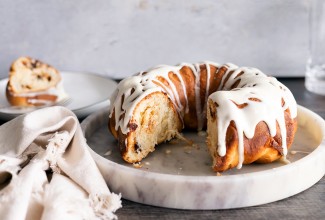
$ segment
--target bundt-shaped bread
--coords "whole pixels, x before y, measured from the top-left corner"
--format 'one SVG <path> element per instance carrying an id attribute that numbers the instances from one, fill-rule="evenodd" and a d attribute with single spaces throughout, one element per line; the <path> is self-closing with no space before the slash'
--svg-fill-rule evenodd
<path id="1" fill-rule="evenodd" d="M 11 105 L 18 106 L 39 106 L 54 103 L 66 97 L 63 87 L 60 74 L 58 70 L 51 66 L 41 61 L 28 57 L 20 57 L 12 63 L 9 74 L 9 78 L 6 89 L 6 93 L 7 99 Z"/>
<path id="2" fill-rule="evenodd" d="M 130 77 L 121 81 L 112 97 L 109 121 L 109 129 L 117 140 L 124 160 L 130 163 L 139 162 L 151 152 L 155 150 L 155 145 L 173 138 L 183 129 L 194 129 L 201 130 L 207 128 L 207 145 L 213 160 L 213 170 L 218 171 L 224 171 L 234 167 L 241 168 L 242 164 L 247 164 L 255 162 L 267 163 L 286 156 L 287 150 L 292 143 L 297 127 L 297 109 L 295 100 L 291 92 L 282 84 L 272 77 L 267 76 L 257 69 L 244 67 L 240 68 L 232 64 L 221 65 L 211 62 L 205 62 L 196 64 L 181 64 L 177 66 L 160 66 Z"/>

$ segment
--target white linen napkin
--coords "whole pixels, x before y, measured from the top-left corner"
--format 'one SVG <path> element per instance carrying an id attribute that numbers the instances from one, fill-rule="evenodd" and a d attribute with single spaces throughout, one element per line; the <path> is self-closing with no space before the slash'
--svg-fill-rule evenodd
<path id="1" fill-rule="evenodd" d="M 95 162 L 91 156 L 85 139 L 82 133 L 77 117 L 67 108 L 57 106 L 37 110 L 25 115 L 20 116 L 0 126 L 0 219 L 5 220 L 34 219 L 116 219 L 115 211 L 121 207 L 121 196 L 110 192 Z"/>

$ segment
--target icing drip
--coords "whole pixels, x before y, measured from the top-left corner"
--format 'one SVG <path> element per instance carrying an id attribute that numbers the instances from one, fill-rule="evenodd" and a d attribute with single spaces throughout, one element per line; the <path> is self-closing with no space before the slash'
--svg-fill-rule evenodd
<path id="1" fill-rule="evenodd" d="M 210 81 L 211 73 L 210 66 L 208 62 L 205 62 L 207 74 L 206 80 L 207 84 L 206 85 L 205 98 L 204 103 L 203 110 L 202 114 L 200 118 L 201 122 L 200 126 L 198 128 L 199 131 L 203 129 L 203 120 L 205 120 L 206 111 L 207 105 L 208 96 L 210 95 L 209 93 L 210 85 Z"/>
<path id="2" fill-rule="evenodd" d="M 31 92 L 20 93 L 20 94 L 13 93 L 13 96 L 20 97 L 32 97 L 40 95 L 50 94 L 51 95 L 55 95 L 59 97 L 66 97 L 67 95 L 64 90 L 63 84 L 61 80 L 56 86 L 51 87 L 48 89 L 43 91 Z"/>
<path id="3" fill-rule="evenodd" d="M 132 117 L 133 111 L 137 104 L 139 102 L 145 97 L 150 94 L 157 91 L 166 93 L 174 104 L 180 114 L 182 114 L 189 111 L 186 87 L 185 83 L 180 73 L 180 69 L 185 66 L 189 67 L 192 71 L 195 77 L 195 92 L 196 108 L 198 124 L 198 130 L 202 130 L 203 124 L 203 111 L 201 107 L 200 92 L 200 65 L 203 63 L 193 64 L 183 63 L 177 66 L 160 65 L 140 74 L 126 78 L 119 83 L 117 90 L 113 94 L 111 99 L 112 103 L 110 111 L 110 116 L 111 118 L 114 111 L 116 124 L 115 127 L 116 131 L 120 128 L 123 134 L 127 134 L 129 132 L 128 123 Z M 169 77 L 170 72 L 176 75 L 182 87 L 185 99 L 185 106 L 182 105 L 180 98 L 174 83 Z M 210 70 L 209 65 L 219 66 L 218 64 L 211 62 L 204 62 L 209 72 L 207 81 L 210 81 Z M 159 81 L 158 77 L 164 79 L 170 87 L 169 88 Z"/>
<path id="4" fill-rule="evenodd" d="M 185 65 L 189 67 L 192 71 L 195 77 L 195 95 L 196 113 L 198 126 L 197 131 L 202 131 L 204 123 L 206 113 L 206 109 L 207 101 L 209 94 L 208 95 L 209 89 L 209 85 L 211 74 L 210 65 L 211 65 L 216 67 L 221 66 L 217 63 L 209 61 L 205 61 L 205 62 L 193 64 L 186 63 L 182 63 L 183 67 Z M 201 72 L 200 65 L 202 65 L 202 64 L 206 66 L 207 74 L 207 79 L 206 77 L 207 84 L 205 90 L 205 97 L 203 109 L 201 106 L 202 106 L 200 95 L 200 86 L 201 88 L 200 82 Z"/>
<path id="5" fill-rule="evenodd" d="M 180 73 L 181 68 L 185 66 L 191 69 L 195 78 L 194 87 L 195 105 L 198 127 L 198 131 L 202 130 L 205 118 L 207 101 L 209 99 L 218 104 L 216 113 L 218 120 L 218 154 L 222 156 L 226 155 L 226 146 L 225 139 L 227 129 L 232 120 L 235 123 L 239 137 L 238 144 L 239 162 L 237 167 L 241 169 L 244 159 L 244 135 L 248 138 L 253 138 L 256 126 L 261 121 L 265 121 L 273 138 L 276 134 L 276 128 L 278 123 L 282 140 L 283 157 L 287 156 L 286 129 L 284 111 L 289 108 L 292 119 L 297 116 L 297 109 L 295 100 L 291 92 L 282 84 L 272 77 L 267 76 L 257 69 L 253 68 L 245 67 L 240 68 L 235 65 L 229 63 L 224 65 L 227 70 L 222 79 L 216 92 L 209 96 L 210 84 L 210 79 L 215 73 L 211 73 L 210 66 L 214 66 L 218 69 L 222 68 L 219 64 L 211 62 L 203 62 L 195 64 L 183 63 L 177 66 L 172 66 L 162 65 L 154 68 L 135 76 L 132 76 L 121 81 L 112 97 L 111 102 L 110 117 L 115 116 L 115 127 L 116 131 L 120 128 L 123 134 L 127 134 L 129 131 L 128 123 L 132 118 L 133 112 L 137 104 L 148 95 L 155 92 L 162 92 L 168 95 L 179 113 L 182 120 L 184 112 L 188 114 L 189 108 L 186 86 L 184 81 Z M 169 76 L 169 72 L 175 75 L 178 79 L 183 91 L 185 99 L 185 105 L 180 99 L 177 88 Z M 200 65 L 205 65 L 206 69 L 206 80 L 207 84 L 205 88 L 200 88 L 200 83 L 201 74 Z M 200 89 L 205 89 L 205 94 L 204 100 L 200 99 Z"/>
<path id="6" fill-rule="evenodd" d="M 119 127 L 124 134 L 129 133 L 128 123 L 132 116 L 133 111 L 137 103 L 135 100 L 140 100 L 152 93 L 158 91 L 162 91 L 162 88 L 156 85 L 150 80 L 146 77 L 140 76 L 134 76 L 131 78 L 127 78 L 121 81 L 118 88 L 115 100 L 113 100 L 112 105 L 115 111 L 115 119 L 116 123 L 115 128 L 117 131 Z M 110 118 L 113 112 L 111 109 Z M 122 117 L 124 113 L 124 119 Z M 121 98 L 124 97 L 124 100 Z M 132 94 L 132 90 L 134 90 L 133 92 Z"/>
<path id="7" fill-rule="evenodd" d="M 181 76 L 179 71 L 183 66 L 173 66 L 161 65 L 141 74 L 136 76 L 132 76 L 121 81 L 117 89 L 116 93 L 113 94 L 114 100 L 112 100 L 112 106 L 110 116 L 111 118 L 114 109 L 115 115 L 115 120 L 116 122 L 115 129 L 121 128 L 121 132 L 125 134 L 129 132 L 128 123 L 132 117 L 133 111 L 138 102 L 150 94 L 157 91 L 167 93 L 169 97 L 172 101 L 177 109 L 178 112 L 181 112 L 184 107 L 181 103 L 177 90 L 174 84 L 169 77 L 169 73 L 171 72 L 177 76 L 182 86 L 185 97 L 187 101 L 186 89 L 185 84 Z M 170 89 L 161 82 L 159 81 L 157 77 L 161 77 L 166 80 L 171 89 Z M 123 104 L 122 101 L 122 97 L 124 97 Z M 188 103 L 186 100 L 186 104 L 188 107 Z"/>
<path id="8" fill-rule="evenodd" d="M 202 126 L 201 111 L 202 113 L 201 108 L 200 89 L 200 65 L 198 64 L 193 65 L 189 64 L 188 65 L 191 69 L 195 77 L 195 95 L 196 113 L 198 125 L 198 130 L 202 130 Z"/>
<path id="9" fill-rule="evenodd" d="M 296 103 L 290 91 L 282 84 L 272 77 L 268 77 L 260 71 L 254 68 L 243 67 L 239 68 L 232 64 L 227 64 L 228 69 L 221 83 L 221 90 L 212 94 L 209 98 L 218 104 L 217 111 L 218 125 L 218 154 L 223 157 L 226 153 L 226 145 L 225 140 L 227 128 L 232 120 L 235 123 L 238 134 L 238 144 L 239 162 L 237 168 L 241 168 L 244 160 L 244 135 L 248 138 L 253 138 L 257 124 L 262 120 L 266 123 L 273 138 L 276 134 L 276 126 L 278 122 L 281 134 L 282 140 L 283 157 L 287 156 L 286 129 L 284 111 L 289 108 L 292 118 L 296 118 L 297 114 Z M 232 89 L 232 86 L 240 80 L 236 88 Z M 282 99 L 285 103 L 282 107 Z"/>
<path id="10" fill-rule="evenodd" d="M 63 82 L 61 80 L 57 85 L 50 88 L 46 90 L 42 91 L 32 92 L 28 92 L 17 94 L 13 94 L 13 96 L 20 97 L 29 97 L 28 102 L 32 104 L 50 104 L 54 102 L 50 100 L 39 99 L 38 96 L 47 95 L 52 95 L 57 96 L 55 102 L 58 102 L 68 97 L 68 95 L 65 91 L 63 86 Z"/>

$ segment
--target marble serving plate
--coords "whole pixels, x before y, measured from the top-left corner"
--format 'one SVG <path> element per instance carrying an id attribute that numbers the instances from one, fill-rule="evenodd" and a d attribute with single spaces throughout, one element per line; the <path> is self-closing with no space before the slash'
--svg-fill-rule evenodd
<path id="1" fill-rule="evenodd" d="M 121 192 L 123 198 L 140 203 L 162 207 L 184 209 L 226 209 L 259 205 L 287 198 L 303 191 L 312 186 L 324 176 L 325 172 L 325 122 L 321 117 L 306 108 L 299 106 L 298 111 L 298 129 L 294 143 L 289 152 L 287 158 L 291 163 L 280 161 L 269 164 L 258 164 L 244 165 L 242 169 L 233 169 L 220 174 L 213 172 L 211 168 L 211 159 L 207 151 L 204 135 L 199 135 L 195 132 L 188 132 L 182 133 L 196 145 L 191 147 L 187 142 L 176 140 L 157 146 L 155 152 L 150 155 L 137 165 L 127 164 L 121 159 L 116 142 L 108 130 L 107 124 L 108 118 L 108 112 L 104 110 L 94 113 L 82 122 L 82 128 L 93 155 L 110 189 L 117 193 Z"/>

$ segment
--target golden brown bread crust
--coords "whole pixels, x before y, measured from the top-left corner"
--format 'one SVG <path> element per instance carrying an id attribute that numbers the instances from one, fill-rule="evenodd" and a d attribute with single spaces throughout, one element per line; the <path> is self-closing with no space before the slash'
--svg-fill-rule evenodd
<path id="1" fill-rule="evenodd" d="M 276 134 L 273 138 L 269 133 L 269 129 L 265 122 L 261 121 L 257 125 L 255 129 L 255 133 L 253 138 L 249 139 L 244 135 L 244 160 L 243 164 L 260 163 L 269 163 L 279 159 L 283 156 L 282 142 L 279 125 L 277 123 L 277 130 Z M 222 172 L 237 166 L 239 162 L 238 141 L 238 134 L 235 123 L 231 122 L 227 130 L 226 137 L 226 144 L 227 154 L 223 157 L 218 155 L 217 151 L 217 143 L 209 138 L 207 140 L 207 144 L 209 149 L 212 154 L 213 162 L 212 168 L 217 172 Z M 297 128 L 297 118 L 291 119 L 290 111 L 286 109 L 285 114 L 285 121 L 287 134 L 286 138 L 288 149 L 290 148 L 293 142 L 294 138 Z M 216 110 L 214 105 L 210 105 L 208 110 L 209 114 L 214 115 Z M 211 123 L 216 123 L 217 118 L 213 117 Z"/>
<path id="2" fill-rule="evenodd" d="M 35 106 L 42 105 L 44 104 L 37 103 L 33 103 L 29 100 L 35 100 L 35 99 L 47 101 L 51 102 L 55 102 L 56 101 L 58 97 L 56 95 L 46 94 L 31 96 L 26 97 L 20 96 L 15 96 L 12 92 L 12 91 L 11 87 L 7 84 L 6 91 L 6 96 L 9 103 L 14 106 Z"/>
<path id="3" fill-rule="evenodd" d="M 187 113 L 185 112 L 183 117 L 184 125 L 187 129 L 198 129 L 198 123 L 196 106 L 195 91 L 195 77 L 193 72 L 190 67 L 184 66 L 180 71 L 183 79 L 186 86 L 187 95 L 188 99 L 189 110 Z M 222 77 L 226 70 L 224 69 L 219 69 L 218 72 L 216 66 L 210 66 L 210 72 L 214 75 L 210 77 L 209 86 L 209 94 L 210 94 L 216 91 L 221 81 Z M 200 65 L 201 74 L 200 81 L 200 87 L 202 88 L 206 88 L 207 84 L 207 70 L 205 65 Z M 200 92 L 200 100 L 205 100 L 206 93 L 205 95 L 206 89 L 201 89 Z M 185 97 L 181 96 L 180 98 L 183 104 L 185 103 Z M 203 101 L 200 104 L 202 109 L 206 103 Z M 206 120 L 204 120 L 204 127 L 205 129 Z M 177 88 L 181 87 L 176 84 Z"/>
<path id="4" fill-rule="evenodd" d="M 177 112 L 173 103 L 169 99 L 169 108 L 173 110 L 178 117 L 177 124 L 177 130 L 180 131 L 183 127 L 180 122 L 183 121 L 184 125 L 187 129 L 197 129 L 198 125 L 198 122 L 196 110 L 195 89 L 195 76 L 190 67 L 184 66 L 180 71 L 182 78 L 186 87 L 186 95 L 188 98 L 188 106 L 189 110 L 187 113 L 186 111 L 179 113 Z M 120 129 L 116 130 L 115 127 L 116 123 L 115 118 L 115 112 L 113 111 L 108 121 L 108 127 L 113 136 L 117 139 L 121 154 L 124 160 L 130 163 L 138 162 L 142 160 L 142 158 L 137 158 L 136 160 L 129 154 L 135 154 L 137 148 L 137 144 L 133 127 L 137 127 L 137 125 L 132 118 L 128 126 L 130 130 L 129 134 L 124 134 Z M 213 77 L 210 77 L 210 81 L 209 94 L 216 91 L 224 73 L 226 72 L 226 68 L 221 68 L 218 72 L 216 66 L 210 66 L 210 72 L 214 74 Z M 172 72 L 169 72 L 169 77 L 173 82 L 175 86 L 180 97 L 181 104 L 184 106 L 186 105 L 186 98 L 183 90 L 180 85 L 180 81 L 176 75 Z M 200 65 L 201 72 L 200 85 L 205 88 L 207 84 L 207 70 L 205 65 Z M 171 89 L 171 85 L 169 85 L 168 81 L 162 77 L 159 77 L 156 79 L 169 89 Z M 205 95 L 206 97 L 205 90 L 200 92 L 200 99 L 204 101 Z M 204 102 L 201 103 L 201 108 L 203 108 L 205 104 Z M 149 99 L 153 94 L 151 94 L 145 99 Z M 206 127 L 206 119 L 204 122 L 204 127 Z M 181 115 L 184 117 L 181 119 Z M 164 94 L 166 97 L 168 96 Z"/>
<path id="5" fill-rule="evenodd" d="M 168 129 L 172 132 L 179 132 L 182 128 L 182 124 L 181 119 L 178 114 L 173 104 L 165 93 L 160 92 L 156 92 L 150 94 L 143 99 L 142 102 L 138 103 L 134 111 L 133 118 L 128 122 L 129 131 L 127 135 L 123 134 L 120 128 L 117 130 L 115 130 L 116 121 L 114 116 L 115 112 L 111 113 L 113 114 L 108 123 L 108 127 L 112 134 L 118 141 L 118 145 L 123 159 L 128 162 L 131 163 L 139 162 L 151 152 L 154 150 L 153 145 L 151 149 L 144 149 L 140 150 L 138 144 L 141 135 L 137 134 L 137 127 L 144 127 L 140 134 L 152 134 L 162 122 L 158 119 L 151 117 L 152 114 L 159 114 L 157 111 L 163 110 L 161 109 L 152 110 L 155 108 L 150 108 L 143 102 L 153 103 L 159 96 L 159 102 L 165 104 L 172 114 L 177 117 L 173 119 L 173 126 Z M 156 144 L 162 143 L 163 141 L 171 139 L 173 136 L 173 134 L 166 134 L 162 137 L 157 139 Z M 146 111 L 155 111 L 155 113 L 151 112 L 148 116 L 145 116 Z M 146 105 L 146 109 L 143 112 L 141 109 L 143 104 Z M 162 134 L 166 131 L 162 130 Z M 154 103 L 158 105 L 160 103 Z"/>
<path id="6" fill-rule="evenodd" d="M 43 105 L 50 102 L 55 102 L 59 97 L 55 94 L 51 94 L 41 93 L 37 94 L 37 92 L 41 92 L 46 90 L 46 88 L 42 87 L 41 88 L 33 87 L 29 84 L 21 86 L 26 86 L 19 90 L 14 86 L 17 82 L 18 74 L 32 73 L 37 76 L 37 79 L 45 80 L 49 82 L 49 88 L 55 85 L 61 80 L 61 76 L 58 70 L 51 66 L 39 60 L 28 57 L 20 57 L 11 64 L 9 75 L 9 79 L 6 88 L 6 96 L 9 103 L 14 106 L 38 106 Z M 56 79 L 52 78 L 53 74 L 56 74 Z M 36 93 L 34 94 L 24 95 L 30 92 Z M 33 102 L 33 100 L 40 100 L 40 102 Z M 51 86 L 51 80 L 54 81 Z M 50 75 L 49 70 L 51 73 Z"/>

